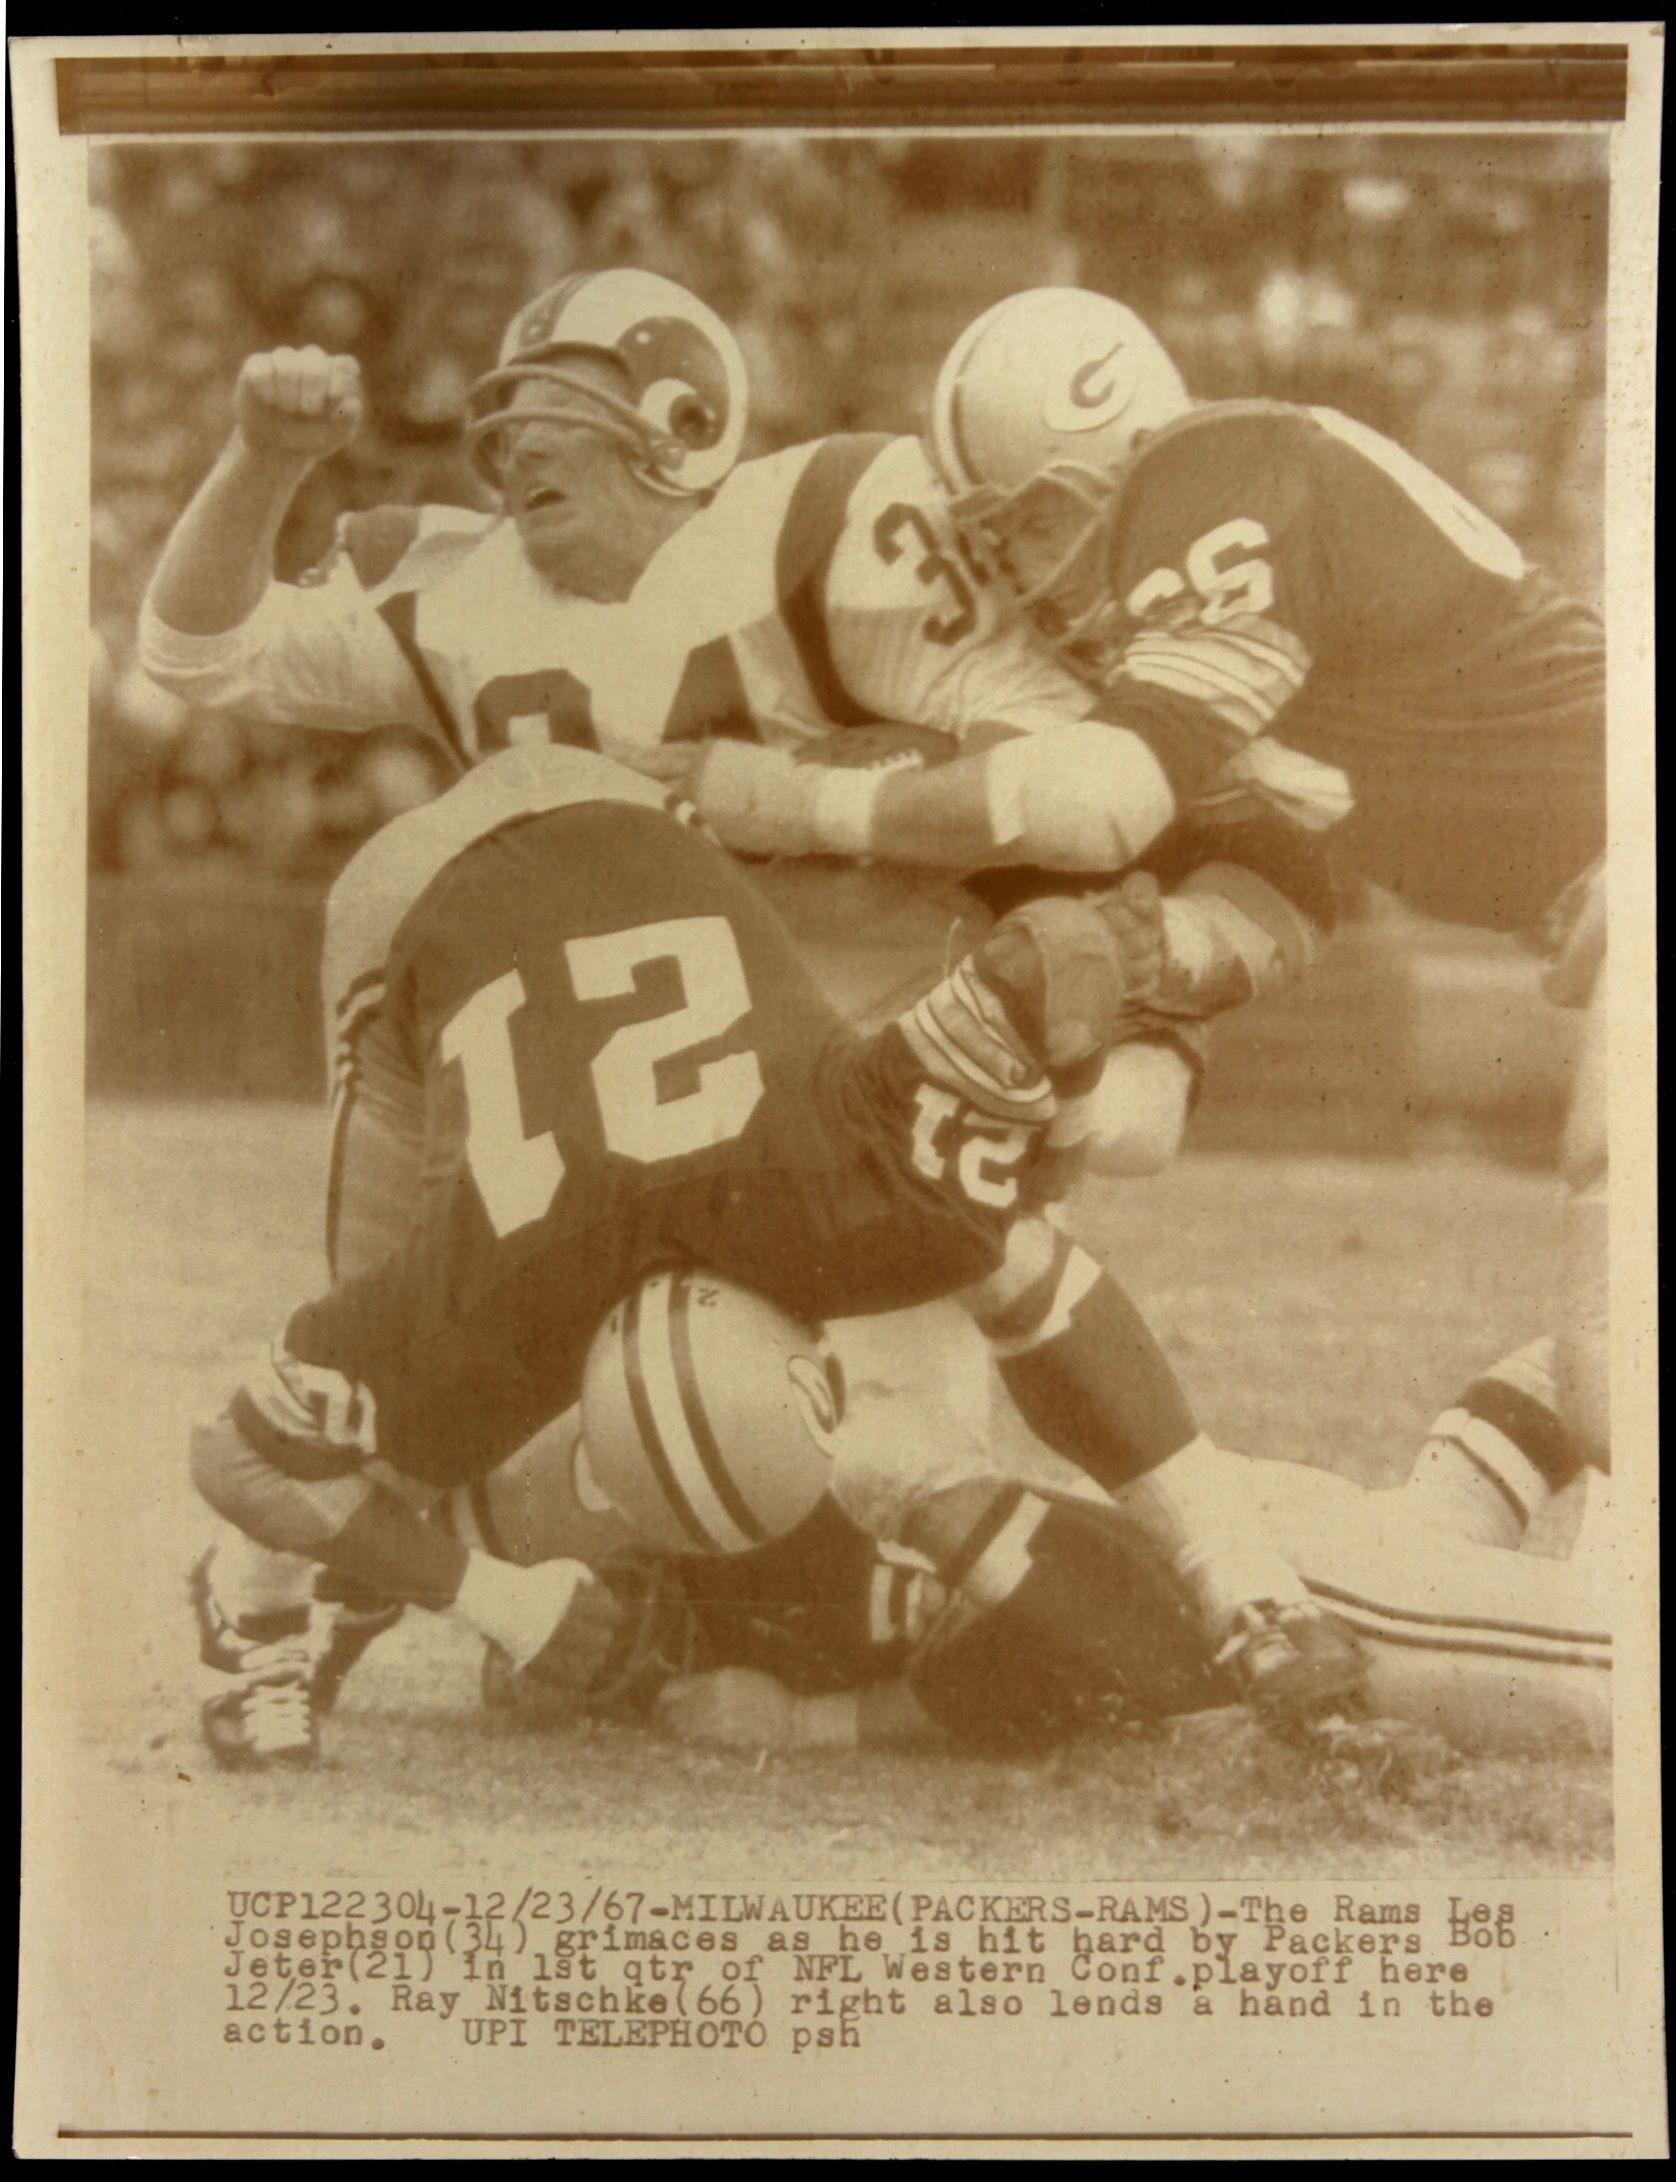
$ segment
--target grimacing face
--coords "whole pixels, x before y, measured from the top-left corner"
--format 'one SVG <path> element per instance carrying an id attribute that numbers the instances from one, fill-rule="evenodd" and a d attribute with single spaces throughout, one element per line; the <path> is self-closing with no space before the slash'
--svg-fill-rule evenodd
<path id="1" fill-rule="evenodd" d="M 990 529 L 989 548 L 1009 586 L 1024 604 L 1044 635 L 1056 641 L 1070 626 L 1105 602 L 1106 578 L 1097 512 L 1087 499 L 1052 477 L 1041 477 L 1020 494 Z"/>
<path id="2" fill-rule="evenodd" d="M 499 478 L 504 504 L 530 564 L 557 590 L 602 601 L 626 599 L 656 551 L 693 511 L 695 505 L 656 491 L 636 474 L 623 444 L 602 407 L 599 424 L 535 417 L 527 424 L 508 423 L 499 434 Z M 574 352 L 563 356 L 563 368 L 576 379 L 622 398 L 628 391 L 624 375 L 606 356 Z M 534 378 L 519 384 L 508 405 L 513 412 L 563 406 L 584 411 L 586 399 Z"/>

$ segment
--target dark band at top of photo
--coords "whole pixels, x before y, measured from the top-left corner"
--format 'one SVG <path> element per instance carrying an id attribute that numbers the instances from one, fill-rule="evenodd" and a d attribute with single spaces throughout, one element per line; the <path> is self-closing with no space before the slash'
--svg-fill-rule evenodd
<path id="1" fill-rule="evenodd" d="M 1625 114 L 1628 50 L 1621 45 L 1552 45 L 1000 46 L 786 50 L 668 49 L 612 52 L 71 58 L 56 62 L 59 127 L 64 134 L 147 134 L 553 130 L 991 127 L 1268 122 L 1613 122 Z"/>

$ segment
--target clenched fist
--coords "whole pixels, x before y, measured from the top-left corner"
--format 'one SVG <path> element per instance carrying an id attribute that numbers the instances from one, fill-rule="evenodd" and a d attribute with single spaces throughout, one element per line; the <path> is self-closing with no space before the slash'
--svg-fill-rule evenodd
<path id="1" fill-rule="evenodd" d="M 235 393 L 235 421 L 239 433 L 251 451 L 318 462 L 348 443 L 360 426 L 363 410 L 360 370 L 356 359 L 311 346 L 303 349 L 281 348 L 247 357 L 241 369 Z"/>

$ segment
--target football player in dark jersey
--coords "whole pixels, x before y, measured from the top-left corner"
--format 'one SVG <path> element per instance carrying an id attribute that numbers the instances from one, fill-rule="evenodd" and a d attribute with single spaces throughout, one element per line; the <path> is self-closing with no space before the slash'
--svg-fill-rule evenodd
<path id="1" fill-rule="evenodd" d="M 1526 935 L 1563 957 L 1549 995 L 1590 1009 L 1581 1082 L 1567 1137 L 1567 1261 L 1557 1338 L 1506 1360 L 1438 1419 L 1415 1488 L 1476 1503 L 1485 1536 L 1521 1534 L 1533 1508 L 1588 1463 L 1606 1465 L 1604 1008 L 1605 666 L 1602 624 L 1460 494 L 1383 435 L 1333 410 L 1262 401 L 1194 403 L 1156 337 L 1122 304 L 1087 291 L 1050 289 L 1018 294 L 979 317 L 949 352 L 935 390 L 929 444 L 962 537 L 1095 696 L 1091 716 L 928 769 L 900 768 L 842 826 L 850 849 L 971 869 L 1015 860 L 1081 870 L 1121 870 L 1179 822 L 1261 809 L 1330 839 L 1341 863 L 1434 918 Z M 749 806 L 753 783 L 721 766 L 695 781 L 700 811 L 729 839 L 728 789 L 758 841 L 773 837 L 772 813 Z M 1169 924 L 1163 990 L 1205 982 L 1206 934 Z M 804 847 L 822 847 L 820 791 L 803 788 L 792 821 Z"/>
<path id="2" fill-rule="evenodd" d="M 839 1505 L 847 1469 L 840 1436 L 836 1473 L 815 1456 L 786 1394 L 785 1354 L 808 1338 L 703 1269 L 680 1278 L 706 1301 L 703 1340 L 676 1340 L 673 1374 L 656 1362 L 681 1305 L 656 1305 L 662 1274 L 638 1292 L 644 1309 L 615 1312 L 590 1356 L 588 1380 L 674 1377 L 691 1415 L 705 1418 L 707 1460 L 738 1506 L 815 1504 L 795 1526 L 743 1551 L 694 1552 L 683 1508 L 676 1552 L 652 1553 L 648 1540 L 665 1532 L 672 1459 L 691 1483 L 696 1465 L 676 1423 L 676 1449 L 618 1406 L 583 1403 L 587 1457 L 573 1417 L 568 1444 L 534 1451 L 440 1512 L 463 1536 L 523 1563 L 581 1553 L 599 1567 L 626 1607 L 610 1666 L 581 1697 L 512 1673 L 494 1646 L 485 1655 L 484 1700 L 542 1724 L 588 1715 L 651 1720 L 681 1740 L 777 1752 L 956 1743 L 991 1752 L 1035 1752 L 1087 1729 L 1149 1722 L 1236 1703 L 1240 1685 L 1208 1659 L 1192 1615 L 1144 1532 L 1067 1480 L 1004 1483 L 996 1498 L 992 1539 L 952 1588 L 925 1555 L 868 1534 Z M 1486 1546 L 1461 1527 L 1419 1519 L 1407 1493 L 1369 1490 L 1311 1465 L 1208 1453 L 1225 1499 L 1263 1521 L 1311 1590 L 1356 1629 L 1368 1667 L 1364 1700 L 1310 1731 L 1317 1752 L 1372 1761 L 1381 1778 L 1442 1760 L 1442 1749 L 1539 1755 L 1610 1748 L 1613 1608 L 1609 1567 Z M 580 1504 L 576 1485 L 591 1477 L 640 1507 L 642 1528 L 606 1556 L 583 1545 L 599 1521 Z M 843 1419 L 848 1394 L 841 1371 L 831 1379 L 832 1415 Z"/>
<path id="3" fill-rule="evenodd" d="M 361 1019 L 424 1085 L 424 1179 L 410 1234 L 394 1254 L 301 1308 L 192 1451 L 202 1494 L 237 1530 L 273 1551 L 307 1557 L 382 1598 L 457 1615 L 538 1676 L 585 1685 L 610 1651 L 615 1603 L 578 1560 L 511 1566 L 461 1544 L 410 1504 L 490 1472 L 574 1402 L 590 1341 L 614 1304 L 658 1264 L 704 1264 L 807 1321 L 887 1312 L 957 1293 L 994 1343 L 1003 1384 L 1037 1436 L 1110 1488 L 1137 1482 L 1195 1436 L 1152 1340 L 1113 1282 L 1029 1206 L 1024 1182 L 1066 1086 L 1101 1061 L 1130 995 L 1151 977 L 1150 935 L 1113 904 L 1051 902 L 1016 910 L 926 998 L 871 1037 L 849 1032 L 818 993 L 779 920 L 735 866 L 669 809 L 662 789 L 592 754 L 552 746 L 503 753 L 362 851 L 380 862 L 386 929 L 356 996 Z M 301 1634 L 242 1627 L 204 1580 L 198 1594 L 211 1746 L 230 1763 L 313 1754 L 309 1653 Z M 1301 1662 L 1286 1695 L 1333 1696 L 1355 1678 L 1355 1648 L 1298 1589 L 1269 1599 L 1257 1638 L 1242 1619 L 1232 1648 Z M 913 1538 L 956 1584 L 994 1580 L 1017 1546 L 989 1488 L 942 1494 Z M 1249 1602 L 1249 1540 L 1197 1541 L 1172 1505 L 1159 1520 L 1164 1565 L 1183 1577 L 1224 1551 L 1242 1564 L 1228 1589 Z M 1133 1378 L 1157 1388 L 1149 1430 L 1137 1438 Z"/>

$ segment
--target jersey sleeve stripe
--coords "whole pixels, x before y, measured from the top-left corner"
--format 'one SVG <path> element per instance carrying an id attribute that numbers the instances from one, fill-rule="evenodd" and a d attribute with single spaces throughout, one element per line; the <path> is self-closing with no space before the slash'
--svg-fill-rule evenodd
<path id="1" fill-rule="evenodd" d="M 1470 1422 L 1478 1422 L 1506 1438 L 1529 1461 L 1552 1491 L 1560 1491 L 1576 1473 L 1576 1458 L 1570 1434 L 1552 1409 L 1501 1377 L 1484 1377 L 1474 1382 L 1461 1399 Z"/>
<path id="2" fill-rule="evenodd" d="M 1313 661 L 1309 647 L 1289 629 L 1269 617 L 1245 613 L 1212 626 L 1202 623 L 1191 632 L 1195 642 L 1214 641 L 1236 646 L 1240 651 L 1268 662 L 1276 671 L 1293 676 L 1300 685 Z"/>
<path id="3" fill-rule="evenodd" d="M 969 1098 L 992 1111 L 998 1106 L 1026 1121 L 1047 1120 L 1052 1104 L 1051 1086 L 1044 1074 L 1018 1090 L 1004 1085 L 948 1036 L 924 1000 L 897 1022 L 926 1073 L 941 1085 L 960 1084 Z"/>
<path id="4" fill-rule="evenodd" d="M 826 580 L 854 488 L 891 441 L 886 434 L 853 434 L 823 441 L 793 487 L 776 550 L 776 590 L 782 619 L 796 647 L 799 662 L 823 714 L 841 726 L 872 724 L 877 716 L 855 702 L 844 685 L 833 656 L 825 602 Z"/>
<path id="5" fill-rule="evenodd" d="M 694 649 L 689 658 L 669 714 L 663 739 L 668 742 L 726 737 L 744 740 L 761 740 L 760 731 L 750 711 L 748 696 L 730 640 L 722 635 Z"/>
<path id="6" fill-rule="evenodd" d="M 384 970 L 381 964 L 360 972 L 348 983 L 336 1005 L 336 1014 L 341 1019 L 351 1012 L 359 1013 L 358 1000 L 373 987 L 382 989 L 384 978 Z"/>
<path id="7" fill-rule="evenodd" d="M 1135 679 L 1198 702 L 1246 739 L 1254 738 L 1273 721 L 1278 708 L 1221 689 L 1201 670 L 1143 660 L 1128 660 L 1124 670 Z"/>
<path id="8" fill-rule="evenodd" d="M 1129 646 L 1124 663 L 1127 671 L 1159 678 L 1169 674 L 1199 679 L 1206 688 L 1264 713 L 1266 722 L 1303 687 L 1306 668 L 1264 646 L 1220 633 L 1186 638 L 1162 634 L 1141 635 Z"/>
<path id="9" fill-rule="evenodd" d="M 470 762 L 458 724 L 417 640 L 416 631 L 417 593 L 406 591 L 394 594 L 375 609 L 390 629 L 408 662 L 423 697 L 439 727 L 446 745 L 451 753 Z"/>
<path id="10" fill-rule="evenodd" d="M 1301 687 L 1311 661 L 1301 646 L 1294 651 L 1242 631 L 1197 628 L 1183 631 L 1140 631 L 1128 646 L 1128 656 L 1137 653 L 1186 658 L 1219 665 L 1224 671 L 1260 688 L 1278 684 L 1293 692 Z"/>

